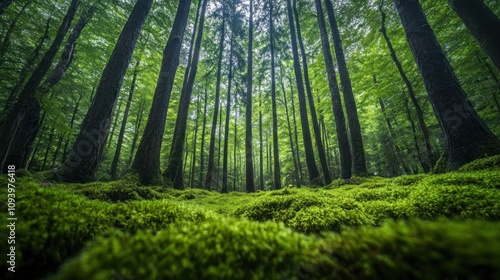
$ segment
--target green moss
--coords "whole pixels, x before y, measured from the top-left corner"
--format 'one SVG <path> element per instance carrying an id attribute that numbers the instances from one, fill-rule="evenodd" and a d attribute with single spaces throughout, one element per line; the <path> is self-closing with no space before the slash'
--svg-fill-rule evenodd
<path id="1" fill-rule="evenodd" d="M 494 156 L 476 160 L 465 165 L 460 168 L 459 171 L 466 172 L 482 170 L 499 170 L 500 168 L 500 155 L 496 155 L 498 156 Z"/>
<path id="2" fill-rule="evenodd" d="M 310 251 L 311 242 L 309 238 L 292 232 L 283 226 L 275 223 L 258 223 L 228 219 L 215 219 L 199 224 L 187 224 L 169 228 L 156 234 L 142 231 L 135 235 L 121 234 L 108 238 L 103 238 L 94 243 L 77 258 L 64 265 L 61 270 L 53 279 L 111 279 L 118 275 L 122 277 L 134 277 L 134 279 L 297 279 L 297 271 L 306 260 L 306 252 Z"/>
<path id="3" fill-rule="evenodd" d="M 500 224 L 475 221 L 469 221 L 460 223 L 447 221 L 442 219 L 435 222 L 423 222 L 419 221 L 387 223 L 380 228 L 365 227 L 358 229 L 345 231 L 340 235 L 328 235 L 321 241 L 320 250 L 326 257 L 319 257 L 314 260 L 315 266 L 307 272 L 309 279 L 495 279 L 500 273 Z"/>

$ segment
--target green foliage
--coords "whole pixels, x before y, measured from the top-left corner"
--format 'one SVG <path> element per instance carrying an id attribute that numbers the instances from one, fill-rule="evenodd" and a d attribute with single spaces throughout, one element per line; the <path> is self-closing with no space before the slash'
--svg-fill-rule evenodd
<path id="1" fill-rule="evenodd" d="M 459 171 L 462 171 L 466 172 L 482 170 L 490 170 L 499 169 L 500 167 L 500 155 L 496 155 L 498 156 L 487 157 L 489 158 L 480 159 L 476 160 L 465 165 L 460 168 Z"/>

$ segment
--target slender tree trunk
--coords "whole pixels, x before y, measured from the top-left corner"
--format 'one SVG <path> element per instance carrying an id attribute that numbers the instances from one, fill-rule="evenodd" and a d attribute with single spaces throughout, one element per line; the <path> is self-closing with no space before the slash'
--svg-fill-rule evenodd
<path id="1" fill-rule="evenodd" d="M 341 100 L 332 58 L 329 41 L 327 36 L 325 18 L 324 20 L 324 15 L 320 0 L 315 0 L 318 24 L 321 36 L 322 47 L 328 78 L 328 82 L 331 95 L 336 126 L 340 152 L 341 164 L 341 178 L 345 179 L 349 179 L 351 176 L 352 161 L 349 140 L 348 141 L 347 130 Z"/>
<path id="2" fill-rule="evenodd" d="M 296 119 L 295 103 L 291 78 L 289 80 L 290 84 L 291 90 L 290 89 L 291 95 L 292 113 L 293 119 L 294 131 L 295 147 L 297 158 L 297 162 L 299 170 L 299 188 L 303 181 L 302 173 L 303 174 L 301 161 L 300 160 L 300 153 L 298 141 L 298 131 Z"/>
<path id="3" fill-rule="evenodd" d="M 421 153 L 420 148 L 418 142 L 418 138 L 414 121 L 412 117 L 408 103 L 408 99 L 404 95 L 404 99 L 405 111 L 406 113 L 411 126 L 413 136 L 413 140 L 416 154 L 417 154 L 417 158 L 425 173 L 428 173 L 432 167 L 432 166 L 429 165 L 427 161 L 423 159 Z"/>
<path id="4" fill-rule="evenodd" d="M 138 112 L 134 126 L 134 134 L 131 146 L 131 148 L 128 161 L 126 167 L 129 168 L 132 161 L 137 143 L 140 133 L 140 129 L 141 127 L 145 104 L 145 98 L 143 98 L 140 103 Z"/>
<path id="5" fill-rule="evenodd" d="M 247 81 L 246 107 L 245 118 L 246 122 L 245 127 L 245 160 L 246 167 L 245 171 L 246 177 L 246 192 L 255 192 L 254 173 L 253 155 L 252 144 L 252 105 L 253 77 L 253 0 L 250 0 L 250 14 L 248 51 L 248 55 L 247 62 L 248 60 Z"/>
<path id="6" fill-rule="evenodd" d="M 229 126 L 231 103 L 231 92 L 233 69 L 233 51 L 234 37 L 233 39 L 234 34 L 231 34 L 230 54 L 229 59 L 228 89 L 227 91 L 226 108 L 225 126 L 224 137 L 223 161 L 222 182 L 222 186 L 221 193 L 228 193 L 228 184 L 227 180 L 228 172 L 228 153 L 229 131 Z"/>
<path id="7" fill-rule="evenodd" d="M 215 160 L 215 136 L 217 125 L 217 119 L 219 115 L 220 95 L 221 74 L 224 44 L 225 32 L 225 17 L 223 16 L 221 27 L 221 37 L 219 43 L 218 65 L 216 87 L 216 92 L 214 106 L 214 112 L 212 122 L 210 139 L 209 148 L 209 152 L 207 172 L 205 183 L 205 189 L 209 191 L 212 190 Z M 219 142 L 219 150 L 220 148 L 220 140 Z M 225 11 L 225 7 L 223 10 Z"/>
<path id="8" fill-rule="evenodd" d="M 352 170 L 355 175 L 366 175 L 367 173 L 364 148 L 359 120 L 355 100 L 352 89 L 351 81 L 347 67 L 341 39 L 333 7 L 331 0 L 324 0 L 331 29 L 339 72 L 340 79 L 349 128 L 350 141 L 352 156 Z"/>
<path id="9" fill-rule="evenodd" d="M 298 186 L 300 186 L 300 182 L 299 177 L 298 175 L 299 171 L 297 163 L 297 157 L 294 145 L 292 134 L 291 124 L 289 115 L 288 104 L 286 95 L 286 91 L 284 86 L 283 77 L 283 70 L 281 66 L 280 68 L 280 83 L 284 99 L 285 111 L 287 123 L 288 132 L 290 144 L 290 146 L 292 153 L 292 157 L 294 165 L 296 180 L 297 187 Z"/>
<path id="10" fill-rule="evenodd" d="M 263 149 L 263 141 L 262 120 L 262 100 L 260 86 L 260 79 L 259 81 L 259 135 L 260 151 L 259 160 L 260 164 L 259 167 L 260 187 L 261 190 L 264 190 L 264 170 Z"/>
<path id="11" fill-rule="evenodd" d="M 70 131 L 73 128 L 77 112 L 78 112 L 79 106 L 82 99 L 84 95 L 82 93 L 76 103 L 73 111 L 72 116 L 69 123 Z M 63 149 L 62 162 L 63 162 L 66 160 L 67 148 L 69 144 L 69 141 L 71 137 L 72 136 L 68 136 Z"/>
<path id="12" fill-rule="evenodd" d="M 28 170 L 33 170 L 34 166 L 35 158 L 40 147 L 42 138 L 41 136 L 37 138 L 39 139 L 38 140 L 34 148 L 33 153 L 32 153 L 28 164 L 26 165 Z M 41 131 L 40 135 L 43 135 L 43 133 L 45 130 L 46 126 L 42 126 L 40 130 Z"/>
<path id="13" fill-rule="evenodd" d="M 79 4 L 79 0 L 72 0 L 67 12 L 57 32 L 54 40 L 49 48 L 46 52 L 21 92 L 18 101 L 13 105 L 0 129 L 2 137 L 0 140 L 0 156 L 1 170 L 5 171 L 7 165 L 15 165 L 19 167 L 22 163 L 20 162 L 6 162 L 8 156 L 15 138 L 18 133 L 21 126 L 28 126 L 34 129 L 38 127 L 38 120 L 35 122 L 25 122 L 28 117 L 30 112 L 40 110 L 40 104 L 35 98 L 35 94 L 41 83 L 43 78 L 48 71 L 54 59 L 70 26 Z M 16 157 L 18 159 L 23 157 L 23 155 Z"/>
<path id="14" fill-rule="evenodd" d="M 396 154 L 401 166 L 406 174 L 410 174 L 410 169 L 404 158 L 404 156 L 399 146 L 396 142 L 396 137 L 390 120 L 388 116 L 387 115 L 385 105 L 382 99 L 380 97 L 379 102 L 384 118 L 386 122 L 389 133 L 390 138 L 394 148 L 396 152 Z"/>
<path id="15" fill-rule="evenodd" d="M 10 44 L 10 42 L 11 36 L 18 22 L 20 17 L 21 17 L 28 6 L 28 5 L 32 3 L 31 1 L 26 1 L 26 3 L 22 6 L 20 11 L 19 11 L 14 19 L 9 25 L 7 32 L 0 46 L 0 58 L 3 62 L 4 56 Z"/>
<path id="16" fill-rule="evenodd" d="M 199 181 L 199 188 L 202 188 L 203 177 L 205 158 L 205 149 L 204 151 L 205 145 L 205 139 L 207 116 L 208 91 L 207 90 L 208 85 L 206 85 L 205 88 L 204 103 L 203 118 L 202 135 L 201 140 L 202 140 L 201 144 L 200 155 L 200 163 L 199 178 L 198 183 Z"/>
<path id="17" fill-rule="evenodd" d="M 301 53 L 302 60 L 303 66 L 304 82 L 306 90 L 307 96 L 308 101 L 311 114 L 311 118 L 317 149 L 318 147 L 318 154 L 323 172 L 324 184 L 331 184 L 331 178 L 329 174 L 328 165 L 325 154 L 324 147 L 321 141 L 321 135 L 319 131 L 319 127 L 317 115 L 314 101 L 311 89 L 308 71 L 308 66 L 305 48 L 303 43 L 300 24 L 297 8 L 297 0 L 293 0 L 293 9 L 297 31 L 297 36 Z"/>
<path id="18" fill-rule="evenodd" d="M 238 112 L 236 112 L 236 116 L 234 120 L 234 138 L 233 157 L 233 168 L 234 172 L 233 177 L 233 191 L 236 191 L 236 187 L 238 175 L 237 168 L 237 138 L 238 134 L 237 127 L 237 116 Z"/>
<path id="19" fill-rule="evenodd" d="M 300 113 L 301 122 L 304 141 L 304 146 L 306 155 L 306 159 L 309 176 L 311 184 L 321 184 L 320 176 L 315 160 L 312 144 L 307 113 L 306 102 L 304 90 L 304 86 L 301 73 L 301 69 L 299 59 L 296 35 L 292 12 L 292 6 L 290 0 L 287 0 L 287 7 L 289 24 L 291 36 L 292 49 L 294 65 L 295 74 L 299 99 Z"/>
<path id="20" fill-rule="evenodd" d="M 391 57 L 397 68 L 400 75 L 406 86 L 408 90 L 408 94 L 415 108 L 419 125 L 423 136 L 423 140 L 425 144 L 426 154 L 426 165 L 432 166 L 436 163 L 436 159 L 433 153 L 430 140 L 429 132 L 426 124 L 424 118 L 424 114 L 417 100 L 412 84 L 405 73 L 399 60 L 394 49 L 389 37 L 388 37 L 385 25 L 385 14 L 382 5 L 380 5 L 379 10 L 382 16 L 382 24 L 381 31 L 389 49 Z M 425 169 L 424 167 L 425 172 L 429 172 L 429 168 Z"/>
<path id="21" fill-rule="evenodd" d="M 192 91 L 193 91 L 194 83 L 197 72 L 200 51 L 204 25 L 206 8 L 208 0 L 204 0 L 201 12 L 200 20 L 198 28 L 194 50 L 193 58 L 190 64 L 190 69 L 188 81 L 183 88 L 181 94 L 176 122 L 176 127 L 174 137 L 172 144 L 173 148 L 169 157 L 169 161 L 166 169 L 163 175 L 168 181 L 172 183 L 174 188 L 179 189 L 183 189 L 184 185 L 182 168 L 183 164 L 182 160 L 183 152 L 184 140 L 186 136 L 186 128 Z"/>
<path id="22" fill-rule="evenodd" d="M 58 181 L 85 182 L 92 180 L 95 171 L 102 159 L 107 138 L 109 134 L 109 130 L 113 113 L 124 76 L 130 61 L 137 39 L 152 5 L 152 0 L 138 0 L 135 5 L 121 33 L 117 43 L 105 68 L 95 94 L 94 101 L 86 115 L 77 138 L 68 158 L 59 169 L 55 172 L 55 176 Z"/>
<path id="23" fill-rule="evenodd" d="M 133 163 L 131 169 L 139 175 L 140 182 L 145 185 L 163 184 L 160 167 L 160 156 L 161 148 L 165 127 L 167 112 L 176 71 L 179 64 L 179 57 L 187 22 L 191 1 L 180 0 L 175 17 L 173 26 L 164 50 L 162 63 L 151 109 L 149 113 L 146 125 Z"/>
<path id="24" fill-rule="evenodd" d="M 138 68 L 141 60 L 137 60 L 134 68 L 133 77 L 129 94 L 126 105 L 120 130 L 119 134 L 116 148 L 113 160 L 111 166 L 111 176 L 113 180 L 116 180 L 118 176 L 118 165 L 120 157 L 122 145 L 123 145 L 123 141 L 125 134 L 126 126 L 128 119 L 129 112 L 133 97 L 135 89 L 138 72 Z"/>
<path id="25" fill-rule="evenodd" d="M 497 95 L 500 91 L 500 81 L 496 76 L 493 70 L 489 64 L 486 60 L 487 59 L 481 59 L 481 57 L 477 54 L 476 53 L 476 57 L 479 62 L 485 66 L 494 81 L 495 81 L 496 85 L 492 91 L 491 92 L 493 100 L 496 106 L 496 108 L 499 114 L 500 114 L 500 104 Z"/>
<path id="26" fill-rule="evenodd" d="M 47 147 L 44 156 L 42 167 L 41 169 L 42 171 L 45 170 L 46 164 L 48 159 L 48 155 L 52 147 L 52 140 L 54 136 L 55 132 L 55 127 L 52 127 L 51 134 L 50 132 L 49 137 L 47 143 Z"/>
<path id="27" fill-rule="evenodd" d="M 461 19 L 469 31 L 479 44 L 484 51 L 491 59 L 499 72 L 500 70 L 500 20 L 490 8 L 485 4 L 483 0 L 448 0 L 448 1 L 453 9 Z"/>
<path id="28" fill-rule="evenodd" d="M 199 100 L 198 100 L 196 108 L 196 112 L 195 127 L 193 141 L 193 147 L 192 164 L 190 181 L 190 185 L 188 185 L 192 188 L 194 188 L 194 183 L 196 167 L 196 156 L 197 138 L 199 125 L 198 120 L 200 117 L 200 107 Z"/>
<path id="29" fill-rule="evenodd" d="M 271 88 L 272 110 L 273 142 L 273 154 L 274 172 L 273 189 L 281 189 L 281 176 L 279 155 L 278 134 L 277 113 L 276 98 L 275 57 L 274 29 L 273 14 L 273 1 L 269 0 L 269 11 L 270 41 L 271 63 Z"/>
<path id="30" fill-rule="evenodd" d="M 111 129 L 110 136 L 107 142 L 107 148 L 110 148 L 112 143 L 113 143 L 113 140 L 116 128 L 118 125 L 118 121 L 120 118 L 120 114 L 123 103 L 123 99 L 119 99 L 118 102 L 118 107 L 115 113 L 113 125 L 112 124 Z"/>
<path id="31" fill-rule="evenodd" d="M 477 114 L 460 84 L 442 50 L 431 28 L 428 23 L 420 5 L 417 0 L 394 0 L 411 49 L 422 77 L 430 100 L 438 120 L 445 135 L 446 143 L 445 157 L 446 157 L 445 169 L 454 170 L 467 163 L 482 157 L 500 154 L 500 141 L 490 130 Z"/>

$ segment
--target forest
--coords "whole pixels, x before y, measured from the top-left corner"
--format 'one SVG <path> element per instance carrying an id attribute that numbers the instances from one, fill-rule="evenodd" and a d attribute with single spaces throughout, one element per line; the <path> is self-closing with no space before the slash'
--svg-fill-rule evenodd
<path id="1" fill-rule="evenodd" d="M 4 223 L 0 243 L 2 279 L 496 279 L 500 273 L 500 6 L 497 0 L 164 0 L 0 0 L 0 215 Z"/>

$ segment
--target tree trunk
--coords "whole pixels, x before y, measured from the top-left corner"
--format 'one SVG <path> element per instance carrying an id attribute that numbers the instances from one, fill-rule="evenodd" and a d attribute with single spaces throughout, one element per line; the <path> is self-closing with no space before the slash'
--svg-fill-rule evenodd
<path id="1" fill-rule="evenodd" d="M 269 11 L 270 41 L 271 63 L 271 88 L 272 110 L 273 142 L 273 152 L 274 174 L 273 189 L 281 189 L 281 181 L 279 153 L 278 136 L 277 112 L 276 99 L 276 93 L 275 54 L 274 36 L 273 9 L 273 4 L 272 0 L 269 0 Z"/>
<path id="2" fill-rule="evenodd" d="M 73 128 L 77 112 L 81 101 L 84 95 L 82 93 L 76 103 L 73 111 L 72 116 L 69 123 L 70 130 Z M 70 141 L 71 136 L 69 136 L 65 143 L 63 150 L 62 161 L 63 162 L 66 160 L 67 148 L 69 144 L 69 139 Z"/>
<path id="3" fill-rule="evenodd" d="M 413 136 L 413 140 L 415 149 L 416 156 L 425 173 L 426 173 L 430 172 L 431 168 L 432 168 L 425 159 L 423 159 L 421 154 L 420 147 L 418 143 L 418 138 L 414 121 L 412 117 L 408 103 L 408 99 L 404 95 L 404 101 L 405 111 L 408 119 L 410 123 Z"/>
<path id="4" fill-rule="evenodd" d="M 214 173 L 215 157 L 215 136 L 217 125 L 217 119 L 219 115 L 220 95 L 221 74 L 224 44 L 225 30 L 225 17 L 223 16 L 221 27 L 221 37 L 219 43 L 218 65 L 216 87 L 216 92 L 214 104 L 214 112 L 212 122 L 210 139 L 209 148 L 209 152 L 207 172 L 205 183 L 205 189 L 209 191 L 212 190 L 213 177 Z M 219 143 L 219 149 L 220 147 L 220 141 Z M 225 7 L 223 9 L 225 12 Z"/>
<path id="5" fill-rule="evenodd" d="M 186 128 L 192 91 L 194 86 L 194 82 L 197 72 L 200 51 L 204 25 L 206 8 L 208 0 L 204 0 L 201 12 L 200 20 L 198 28 L 194 50 L 193 58 L 190 64 L 190 68 L 189 77 L 186 84 L 183 86 L 180 99 L 175 131 L 174 138 L 172 142 L 172 149 L 169 157 L 169 161 L 166 169 L 163 175 L 167 180 L 171 182 L 174 188 L 179 189 L 184 189 L 184 185 L 182 168 L 183 164 L 183 154 L 184 150 L 183 148 L 186 135 Z"/>
<path id="6" fill-rule="evenodd" d="M 120 118 L 120 114 L 123 103 L 123 98 L 122 100 L 118 100 L 118 107 L 114 115 L 114 121 L 112 126 L 111 127 L 110 137 L 109 138 L 107 142 L 107 148 L 110 148 L 112 143 L 113 143 L 113 139 L 115 132 L 116 128 L 118 125 L 118 121 Z"/>
<path id="7" fill-rule="evenodd" d="M 196 108 L 196 112 L 195 127 L 193 141 L 193 147 L 192 164 L 190 180 L 190 185 L 189 183 L 190 188 L 194 188 L 194 184 L 196 165 L 196 155 L 197 139 L 199 123 L 198 124 L 198 119 L 200 116 L 200 107 L 199 100 L 198 100 Z"/>
<path id="8" fill-rule="evenodd" d="M 98 165 L 101 161 L 109 131 L 111 120 L 123 79 L 131 58 L 135 45 L 143 24 L 151 8 L 152 0 L 138 0 L 133 9 L 122 31 L 111 56 L 104 70 L 92 104 L 82 124 L 80 132 L 77 138 L 68 158 L 59 169 L 55 172 L 55 176 L 58 181 L 81 182 L 87 182 L 91 180 Z"/>
<path id="9" fill-rule="evenodd" d="M 71 24 L 73 18 L 79 5 L 79 0 L 72 0 L 67 12 L 58 30 L 55 38 L 48 50 L 46 52 L 21 92 L 18 101 L 13 105 L 0 129 L 2 137 L 0 140 L 0 154 L 1 170 L 5 171 L 7 165 L 13 165 L 20 166 L 21 162 L 6 162 L 8 156 L 15 138 L 19 133 L 20 128 L 29 127 L 33 132 L 22 134 L 30 136 L 36 135 L 38 128 L 38 119 L 33 119 L 29 117 L 32 112 L 39 112 L 41 106 L 36 98 L 35 100 L 35 94 L 40 86 L 43 78 L 48 71 L 53 61 Z M 33 139 L 28 139 L 28 141 Z"/>
<path id="10" fill-rule="evenodd" d="M 160 156 L 161 148 L 165 127 L 166 117 L 172 89 L 177 68 L 179 64 L 179 57 L 187 22 L 191 1 L 180 0 L 178 6 L 173 26 L 164 50 L 162 63 L 152 105 L 150 110 L 145 128 L 133 163 L 131 169 L 138 173 L 140 182 L 145 185 L 149 185 L 162 184 L 162 180 L 160 166 Z"/>
<path id="11" fill-rule="evenodd" d="M 246 107 L 245 118 L 245 160 L 246 187 L 246 192 L 255 192 L 254 171 L 252 143 L 252 105 L 253 77 L 253 0 L 250 0 L 249 31 L 248 51 L 248 55 L 247 62 L 248 60 L 247 81 Z"/>
<path id="12" fill-rule="evenodd" d="M 352 156 L 352 170 L 355 175 L 366 175 L 367 173 L 364 148 L 359 121 L 356 105 L 352 89 L 351 81 L 347 67 L 341 39 L 333 7 L 331 0 L 324 0 L 326 7 L 334 44 L 335 53 L 337 61 L 340 79 L 344 100 L 348 123 Z"/>
<path id="13" fill-rule="evenodd" d="M 424 120 L 424 114 L 417 100 L 412 84 L 405 73 L 399 60 L 394 49 L 389 37 L 388 37 L 385 25 L 385 14 L 382 8 L 383 1 L 379 8 L 379 10 L 382 16 L 381 31 L 389 49 L 391 57 L 397 68 L 400 75 L 406 86 L 408 90 L 408 94 L 415 108 L 419 125 L 423 135 L 423 141 L 425 144 L 426 154 L 425 165 L 433 166 L 437 162 L 432 150 L 429 133 L 427 126 Z M 425 172 L 429 172 L 429 169 L 424 168 Z"/>
<path id="14" fill-rule="evenodd" d="M 260 146 L 259 144 L 260 149 L 259 162 L 260 162 L 259 169 L 260 189 L 264 191 L 264 169 L 263 148 L 263 142 L 262 121 L 262 100 L 260 87 L 260 83 L 261 81 L 259 79 L 259 140 Z"/>
<path id="15" fill-rule="evenodd" d="M 394 0 L 397 9 L 403 25 L 411 49 L 424 82 L 430 100 L 438 120 L 445 135 L 446 143 L 446 169 L 455 170 L 467 163 L 482 157 L 500 154 L 500 141 L 490 130 L 477 114 L 460 84 L 442 50 L 431 28 L 428 23 L 420 5 L 417 0 Z"/>
<path id="16" fill-rule="evenodd" d="M 113 180 L 117 180 L 118 166 L 119 161 L 125 133 L 126 125 L 127 124 L 130 107 L 132 101 L 136 83 L 138 71 L 138 69 L 140 62 L 138 59 L 134 68 L 133 77 L 129 94 L 123 117 L 116 148 L 113 160 L 111 166 L 111 176 Z"/>
<path id="17" fill-rule="evenodd" d="M 77 24 L 73 28 L 70 34 L 58 63 L 38 89 L 38 93 L 43 97 L 49 92 L 49 90 L 59 82 L 73 60 L 74 56 L 74 48 L 78 38 L 79 38 L 81 32 L 92 17 L 96 8 L 100 1 L 98 1 L 87 10 L 81 17 Z M 39 105 L 31 108 L 26 117 L 24 122 L 20 123 L 18 128 L 20 135 L 24 135 L 23 137 L 16 139 L 15 145 L 26 151 L 30 150 L 37 135 L 39 129 L 41 108 Z M 9 153 L 8 160 L 11 156 Z M 36 124 L 35 128 L 32 124 Z"/>
<path id="18" fill-rule="evenodd" d="M 48 155 L 51 149 L 52 145 L 52 140 L 54 136 L 55 132 L 55 127 L 52 127 L 51 134 L 50 132 L 49 137 L 47 143 L 47 147 L 44 156 L 43 163 L 41 169 L 41 171 L 44 171 L 45 169 L 48 158 Z"/>
<path id="19" fill-rule="evenodd" d="M 448 1 L 453 9 L 461 19 L 469 31 L 479 44 L 483 50 L 491 59 L 500 72 L 500 20 L 490 8 L 485 4 L 483 0 L 448 0 Z"/>
<path id="20" fill-rule="evenodd" d="M 352 161 L 350 148 L 342 105 L 332 58 L 329 41 L 327 36 L 325 18 L 324 20 L 324 15 L 320 0 L 315 0 L 318 24 L 320 32 L 322 44 L 322 48 L 328 77 L 328 82 L 331 95 L 336 126 L 340 152 L 341 164 L 341 178 L 345 179 L 349 179 L 351 176 Z"/>
<path id="21" fill-rule="evenodd" d="M 229 59 L 228 89 L 227 91 L 226 108 L 225 126 L 224 137 L 223 161 L 222 182 L 222 186 L 221 193 L 228 193 L 228 184 L 227 180 L 228 172 L 228 153 L 229 131 L 229 126 L 231 103 L 231 91 L 233 71 L 233 51 L 234 37 L 233 39 L 234 34 L 231 34 L 230 54 Z"/>
<path id="22" fill-rule="evenodd" d="M 236 107 L 236 116 L 234 119 L 234 138 L 233 157 L 233 191 L 236 191 L 237 180 L 238 176 L 237 167 L 237 138 L 238 134 L 237 127 L 237 120 L 238 110 Z"/>
<path id="23" fill-rule="evenodd" d="M 316 110 L 312 93 L 310 85 L 308 70 L 308 66 L 305 48 L 303 43 L 299 18 L 297 8 L 297 0 L 293 0 L 293 9 L 297 30 L 297 36 L 301 53 L 302 60 L 303 66 L 304 81 L 306 89 L 307 97 L 311 114 L 311 118 L 317 149 L 318 147 L 318 153 L 323 173 L 324 183 L 329 184 L 331 183 L 331 179 L 328 168 L 328 164 L 326 158 L 324 147 L 321 141 L 321 137 Z"/>
<path id="24" fill-rule="evenodd" d="M 204 167 L 205 159 L 205 149 L 204 151 L 205 145 L 205 135 L 206 131 L 207 113 L 207 107 L 208 99 L 207 97 L 208 93 L 207 89 L 208 87 L 206 84 L 205 88 L 204 103 L 203 118 L 202 135 L 201 140 L 202 140 L 201 144 L 200 155 L 200 163 L 199 178 L 198 183 L 199 181 L 199 188 L 204 188 L 202 187 Z"/>
<path id="25" fill-rule="evenodd" d="M 311 184 L 316 184 L 320 185 L 321 183 L 320 175 L 316 164 L 315 159 L 311 138 L 307 113 L 306 102 L 304 90 L 304 86 L 301 73 L 300 66 L 297 43 L 296 35 L 292 12 L 292 7 L 290 1 L 291 0 L 287 0 L 287 7 L 290 31 L 291 35 L 292 50 L 293 56 L 295 77 L 296 77 L 297 88 L 299 99 L 300 112 L 300 116 L 302 127 L 307 166 L 310 180 Z"/>
<path id="26" fill-rule="evenodd" d="M 289 81 L 291 89 L 290 91 L 291 93 L 291 97 L 292 111 L 294 130 L 294 134 L 295 146 L 297 158 L 297 162 L 299 170 L 299 186 L 298 184 L 299 188 L 303 181 L 303 179 L 302 174 L 303 176 L 302 165 L 300 159 L 300 153 L 298 141 L 298 133 L 296 117 L 294 94 L 293 95 L 293 90 L 291 78 L 289 78 Z"/>
<path id="27" fill-rule="evenodd" d="M 137 143 L 139 137 L 141 125 L 142 123 L 142 119 L 145 107 L 145 98 L 142 98 L 141 102 L 140 103 L 138 112 L 134 126 L 134 134 L 131 146 L 131 148 L 128 161 L 126 167 L 129 168 L 132 161 Z"/>

